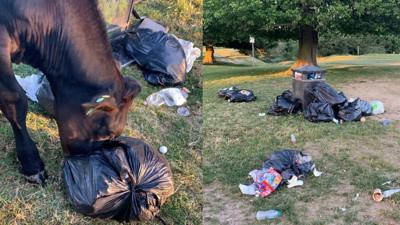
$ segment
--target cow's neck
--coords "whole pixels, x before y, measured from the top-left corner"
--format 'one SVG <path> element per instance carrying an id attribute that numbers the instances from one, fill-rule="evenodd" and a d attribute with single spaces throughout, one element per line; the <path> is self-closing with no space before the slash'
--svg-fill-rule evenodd
<path id="1" fill-rule="evenodd" d="M 53 29 L 44 36 L 41 52 L 42 58 L 39 67 L 47 76 L 51 84 L 57 86 L 79 86 L 85 89 L 93 90 L 100 89 L 106 89 L 118 91 L 122 89 L 122 77 L 113 59 L 110 45 L 99 12 L 94 4 L 75 4 L 65 7 L 65 17 L 61 20 L 56 22 L 63 24 L 60 26 L 55 25 Z M 82 17 L 75 15 L 83 15 Z"/>

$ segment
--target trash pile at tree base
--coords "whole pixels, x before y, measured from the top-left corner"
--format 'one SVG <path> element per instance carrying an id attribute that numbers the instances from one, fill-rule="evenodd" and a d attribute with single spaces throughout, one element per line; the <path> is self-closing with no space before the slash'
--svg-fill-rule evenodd
<path id="1" fill-rule="evenodd" d="M 233 86 L 232 87 L 224 88 L 220 89 L 218 92 L 218 96 L 221 98 L 223 98 L 229 102 L 248 102 L 255 101 L 257 97 L 254 94 L 252 90 L 245 89 L 241 89 L 237 87 Z"/>
<path id="2" fill-rule="evenodd" d="M 140 140 L 126 137 L 120 137 L 105 143 L 103 148 L 88 155 L 75 155 L 66 157 L 64 162 L 63 171 L 64 182 L 69 201 L 76 210 L 85 215 L 94 217 L 114 219 L 120 221 L 126 221 L 137 220 L 142 221 L 151 220 L 159 214 L 161 207 L 165 202 L 174 192 L 173 176 L 167 160 L 162 155 Z"/>
<path id="3" fill-rule="evenodd" d="M 243 194 L 263 197 L 267 197 L 282 185 L 287 183 L 287 187 L 290 188 L 303 185 L 303 180 L 299 180 L 306 177 L 311 171 L 317 177 L 321 175 L 321 172 L 317 171 L 314 162 L 312 161 L 312 157 L 300 151 L 288 149 L 288 150 L 274 151 L 264 163 L 261 169 L 257 169 L 250 172 L 249 174 L 252 178 L 254 182 L 249 185 L 240 184 L 239 187 Z"/>
<path id="4" fill-rule="evenodd" d="M 333 122 L 338 123 L 354 121 L 359 121 L 364 117 L 383 113 L 384 111 L 383 103 L 378 101 L 367 102 L 358 98 L 356 99 L 348 99 L 343 92 L 338 92 L 328 84 L 322 82 L 311 88 L 307 88 L 305 91 L 305 98 L 308 103 L 304 103 L 294 97 L 293 93 L 289 90 L 284 91 L 281 95 L 277 96 L 272 106 L 271 105 L 267 111 L 269 115 L 278 116 L 291 114 L 295 114 L 303 112 L 306 119 L 312 122 Z"/>

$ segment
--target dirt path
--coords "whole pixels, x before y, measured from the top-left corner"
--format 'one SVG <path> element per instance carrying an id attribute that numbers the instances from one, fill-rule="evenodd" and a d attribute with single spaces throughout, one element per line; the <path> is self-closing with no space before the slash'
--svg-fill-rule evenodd
<path id="1" fill-rule="evenodd" d="M 370 101 L 375 100 L 379 100 L 383 102 L 385 107 L 385 113 L 377 116 L 371 117 L 372 118 L 380 120 L 383 119 L 400 120 L 400 79 L 395 79 L 393 80 L 358 80 L 355 82 L 341 86 L 339 89 L 343 91 L 347 97 L 359 97 L 364 100 Z"/>
<path id="2" fill-rule="evenodd" d="M 203 192 L 204 197 L 203 218 L 203 225 L 244 225 L 253 224 L 255 221 L 255 212 L 252 208 L 251 203 L 240 199 L 239 197 L 229 193 L 224 193 L 222 185 L 214 183 L 204 186 Z"/>

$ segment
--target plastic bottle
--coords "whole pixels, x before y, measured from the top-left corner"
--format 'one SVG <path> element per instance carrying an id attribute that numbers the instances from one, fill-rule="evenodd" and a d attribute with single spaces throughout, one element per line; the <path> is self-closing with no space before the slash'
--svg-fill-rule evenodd
<path id="1" fill-rule="evenodd" d="M 267 211 L 258 211 L 256 214 L 256 218 L 257 220 L 274 219 L 282 216 L 282 212 L 275 210 L 269 210 Z"/>

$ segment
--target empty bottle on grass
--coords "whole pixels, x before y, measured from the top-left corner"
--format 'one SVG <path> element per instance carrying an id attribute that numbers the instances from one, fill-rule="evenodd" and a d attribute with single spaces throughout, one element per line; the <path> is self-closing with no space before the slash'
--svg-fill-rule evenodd
<path id="1" fill-rule="evenodd" d="M 282 212 L 281 211 L 273 210 L 268 210 L 266 211 L 258 211 L 256 214 L 256 219 L 258 220 L 273 219 L 278 218 L 282 216 Z"/>

